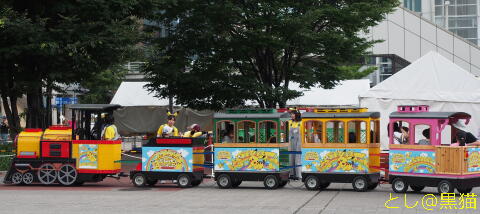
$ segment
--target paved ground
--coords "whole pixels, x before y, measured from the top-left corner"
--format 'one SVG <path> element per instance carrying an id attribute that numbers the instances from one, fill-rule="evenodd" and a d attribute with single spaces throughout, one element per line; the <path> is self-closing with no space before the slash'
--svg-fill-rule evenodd
<path id="1" fill-rule="evenodd" d="M 347 213 L 351 214 L 372 213 L 476 213 L 480 212 L 474 209 L 462 210 L 440 210 L 440 196 L 436 195 L 438 202 L 437 207 L 432 207 L 433 211 L 426 211 L 422 206 L 421 199 L 425 194 L 437 192 L 435 188 L 428 188 L 421 194 L 407 193 L 407 201 L 409 206 L 413 206 L 415 201 L 419 201 L 417 207 L 411 209 L 405 208 L 403 195 L 397 194 L 391 196 L 400 197 L 389 205 L 401 207 L 397 209 L 389 209 L 385 207 L 385 202 L 389 199 L 391 191 L 390 185 L 386 184 L 379 186 L 374 191 L 361 193 L 353 191 L 350 184 L 332 184 L 326 191 L 307 191 L 300 182 L 291 182 L 284 188 L 276 190 L 265 190 L 261 182 L 244 182 L 239 188 L 226 190 L 218 189 L 213 181 L 207 179 L 197 188 L 180 189 L 171 184 L 158 185 L 151 188 L 134 188 L 126 177 L 118 181 L 108 177 L 104 182 L 84 185 L 80 187 L 46 186 L 39 185 L 29 186 L 22 186 L 0 185 L 0 213 L 90 213 L 213 213 L 231 214 L 236 213 Z M 473 192 L 480 196 L 480 188 L 476 188 Z"/>

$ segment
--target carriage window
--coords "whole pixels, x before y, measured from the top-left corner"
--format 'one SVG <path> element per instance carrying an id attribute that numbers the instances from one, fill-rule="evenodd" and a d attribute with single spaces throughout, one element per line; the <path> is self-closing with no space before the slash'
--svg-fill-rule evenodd
<path id="1" fill-rule="evenodd" d="M 327 143 L 344 143 L 344 122 L 338 121 L 328 121 L 326 124 Z"/>
<path id="2" fill-rule="evenodd" d="M 251 121 L 241 121 L 237 123 L 237 142 L 242 143 L 251 143 L 255 142 L 255 135 L 256 131 L 255 122 Z"/>
<path id="3" fill-rule="evenodd" d="M 441 134 L 441 144 L 444 145 L 450 145 L 450 144 L 455 142 L 457 140 L 451 137 L 455 135 L 452 135 L 452 129 L 450 125 L 446 125 L 442 131 Z"/>
<path id="4" fill-rule="evenodd" d="M 306 121 L 304 123 L 306 143 L 322 143 L 323 126 L 323 122 L 319 121 Z"/>
<path id="5" fill-rule="evenodd" d="M 366 122 L 364 121 L 350 121 L 347 123 L 348 129 L 348 143 L 367 143 L 367 135 Z"/>
<path id="6" fill-rule="evenodd" d="M 288 142 L 288 121 L 281 121 L 280 132 L 280 143 Z"/>
<path id="7" fill-rule="evenodd" d="M 277 123 L 273 121 L 262 121 L 260 122 L 259 123 L 259 139 L 261 143 L 277 143 Z"/>
<path id="8" fill-rule="evenodd" d="M 370 143 L 378 143 L 380 142 L 379 137 L 380 132 L 379 128 L 380 128 L 378 120 L 372 120 L 370 124 Z"/>
<path id="9" fill-rule="evenodd" d="M 397 121 L 390 124 L 393 124 L 393 144 L 409 144 L 410 140 L 409 142 L 409 123 L 404 121 Z M 390 131 L 388 128 L 388 132 Z"/>
<path id="10" fill-rule="evenodd" d="M 431 132 L 430 125 L 420 124 L 416 125 L 415 126 L 415 144 L 422 145 L 431 145 L 431 140 L 430 136 Z"/>
<path id="11" fill-rule="evenodd" d="M 219 143 L 233 143 L 235 138 L 234 137 L 234 123 L 231 121 L 218 121 L 216 125 L 216 137 L 217 135 L 216 142 Z"/>

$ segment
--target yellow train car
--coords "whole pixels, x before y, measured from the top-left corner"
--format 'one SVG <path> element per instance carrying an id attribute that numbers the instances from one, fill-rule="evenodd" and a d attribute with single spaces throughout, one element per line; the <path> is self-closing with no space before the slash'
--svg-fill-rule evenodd
<path id="1" fill-rule="evenodd" d="M 312 190 L 327 188 L 331 182 L 342 183 L 352 183 L 353 188 L 357 191 L 364 191 L 375 188 L 378 184 L 380 176 L 380 145 L 379 138 L 380 128 L 379 126 L 380 112 L 369 112 L 364 108 L 344 108 L 342 109 L 315 109 L 310 112 L 306 112 L 302 114 L 301 128 L 302 144 L 302 179 L 307 189 Z"/>

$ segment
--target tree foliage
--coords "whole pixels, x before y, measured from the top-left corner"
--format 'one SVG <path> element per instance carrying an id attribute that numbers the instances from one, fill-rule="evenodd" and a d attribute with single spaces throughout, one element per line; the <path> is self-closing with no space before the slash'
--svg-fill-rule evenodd
<path id="1" fill-rule="evenodd" d="M 49 124 L 50 112 L 50 103 L 43 100 L 50 100 L 52 90 L 57 83 L 69 84 L 86 82 L 116 65 L 125 63 L 128 59 L 134 46 L 140 42 L 142 37 L 140 33 L 141 22 L 139 20 L 147 14 L 152 12 L 151 2 L 147 0 L 69 0 L 62 1 L 49 0 L 1 0 L 2 12 L 0 16 L 0 61 L 2 61 L 2 75 L 7 75 L 7 79 L 2 79 L 0 88 L 11 88 L 12 93 L 1 91 L 2 95 L 11 100 L 15 96 L 26 94 L 28 104 L 27 127 L 44 127 Z M 12 87 L 7 84 L 12 84 L 19 87 Z"/>
<path id="2" fill-rule="evenodd" d="M 257 101 L 261 107 L 285 106 L 286 101 L 302 94 L 289 88 L 289 84 L 294 81 L 306 88 L 316 86 L 331 88 L 340 80 L 348 76 L 339 66 L 357 62 L 372 43 L 358 34 L 375 25 L 398 4 L 398 0 L 305 0 L 299 1 L 281 0 L 199 1 L 191 0 L 179 1 L 159 0 L 162 11 L 149 18 L 159 24 L 148 29 L 153 32 L 165 27 L 168 34 L 162 37 L 155 37 L 149 43 L 152 49 L 145 71 L 150 82 L 149 89 L 156 92 L 159 97 L 175 96 L 177 103 L 199 109 L 207 108 L 216 109 L 244 104 L 246 100 Z"/>

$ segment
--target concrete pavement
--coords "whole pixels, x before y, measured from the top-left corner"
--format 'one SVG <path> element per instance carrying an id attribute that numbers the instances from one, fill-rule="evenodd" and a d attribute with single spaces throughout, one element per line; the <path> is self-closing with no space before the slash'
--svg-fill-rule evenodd
<path id="1" fill-rule="evenodd" d="M 421 193 L 407 193 L 407 206 L 413 206 L 418 201 L 417 207 L 411 209 L 405 208 L 403 194 L 392 194 L 393 197 L 400 197 L 389 204 L 400 208 L 396 209 L 389 209 L 385 207 L 385 202 L 390 198 L 391 188 L 388 184 L 381 185 L 373 191 L 360 193 L 353 191 L 351 184 L 333 184 L 325 191 L 307 191 L 301 182 L 290 182 L 285 188 L 274 190 L 264 190 L 262 182 L 245 182 L 237 189 L 219 189 L 213 181 L 207 180 L 196 188 L 180 189 L 170 184 L 157 186 L 149 188 L 134 188 L 126 177 L 118 181 L 108 177 L 104 182 L 89 184 L 79 187 L 45 186 L 40 185 L 28 186 L 20 186 L 0 185 L 0 213 L 123 213 L 223 213 L 233 214 L 238 213 L 346 213 L 350 214 L 375 213 L 479 213 L 476 209 L 458 210 L 440 210 L 440 195 L 435 195 L 438 199 L 438 207 L 432 207 L 433 211 L 427 211 L 422 207 L 421 200 L 424 195 L 430 193 L 436 193 L 436 188 L 427 188 Z M 473 192 L 480 196 L 480 188 L 475 188 Z"/>

